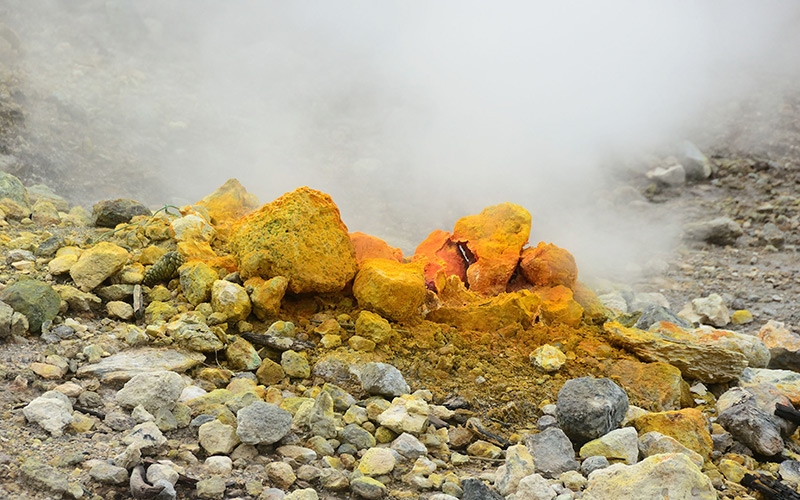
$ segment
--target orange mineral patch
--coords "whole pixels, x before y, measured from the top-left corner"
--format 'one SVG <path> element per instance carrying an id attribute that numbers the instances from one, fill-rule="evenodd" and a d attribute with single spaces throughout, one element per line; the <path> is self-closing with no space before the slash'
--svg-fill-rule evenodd
<path id="1" fill-rule="evenodd" d="M 356 254 L 356 259 L 358 263 L 370 258 L 382 258 L 402 262 L 403 258 L 402 250 L 391 246 L 383 240 L 374 236 L 360 232 L 350 232 L 349 236 L 353 244 Z"/>
<path id="2" fill-rule="evenodd" d="M 522 251 L 520 263 L 520 271 L 527 281 L 536 286 L 550 286 L 562 285 L 572 289 L 576 281 L 578 272 L 575 260 L 571 253 L 551 243 L 540 242 L 535 248 L 527 248 Z"/>
<path id="3" fill-rule="evenodd" d="M 462 282 L 466 283 L 467 279 L 466 275 L 467 265 L 457 245 L 450 238 L 450 233 L 437 229 L 430 233 L 424 241 L 417 246 L 413 257 L 414 261 L 425 261 L 424 270 L 425 281 L 429 288 L 439 290 L 437 286 L 437 275 L 441 272 L 445 276 L 457 276 Z"/>

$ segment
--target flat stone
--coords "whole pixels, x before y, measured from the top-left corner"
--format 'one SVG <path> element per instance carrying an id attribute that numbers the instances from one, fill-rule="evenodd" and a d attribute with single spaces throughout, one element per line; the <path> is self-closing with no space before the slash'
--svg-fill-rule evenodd
<path id="1" fill-rule="evenodd" d="M 122 389 L 118 391 L 115 397 L 116 402 L 125 408 L 133 408 L 140 405 L 150 412 L 163 408 L 170 409 L 174 406 L 186 385 L 182 377 L 176 372 L 161 370 L 136 375 L 128 381 Z"/>
<path id="2" fill-rule="evenodd" d="M 123 269 L 129 258 L 129 252 L 118 245 L 108 242 L 99 242 L 83 252 L 78 260 L 70 269 L 70 275 L 78 288 L 85 292 L 91 291 L 108 278 Z"/>
<path id="3" fill-rule="evenodd" d="M 81 366 L 76 373 L 80 377 L 96 377 L 105 382 L 116 382 L 127 381 L 138 374 L 159 371 L 169 371 L 181 373 L 190 369 L 205 361 L 205 355 L 201 353 L 181 350 L 154 348 L 146 347 L 124 351 L 102 359 L 98 362 Z"/>
<path id="4" fill-rule="evenodd" d="M 106 484 L 112 484 L 119 485 L 128 483 L 128 472 L 125 468 L 117 466 L 101 461 L 89 469 L 89 475 L 96 481 Z"/>
<path id="5" fill-rule="evenodd" d="M 54 391 L 48 391 L 30 402 L 28 405 L 23 408 L 23 414 L 28 421 L 36 423 L 55 437 L 59 437 L 63 434 L 63 430 L 73 421 L 73 409 L 68 397 L 60 392 Z"/>

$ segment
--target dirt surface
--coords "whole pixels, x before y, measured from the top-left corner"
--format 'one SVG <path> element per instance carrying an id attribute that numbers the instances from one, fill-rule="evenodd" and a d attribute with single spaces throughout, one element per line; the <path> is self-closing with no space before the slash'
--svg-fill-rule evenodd
<path id="1" fill-rule="evenodd" d="M 779 105 L 771 116 L 761 116 L 760 95 L 708 116 L 709 124 L 698 124 L 697 144 L 709 156 L 715 169 L 710 179 L 675 187 L 658 186 L 648 181 L 640 164 L 616 174 L 615 181 L 621 186 L 632 186 L 648 201 L 648 210 L 676 216 L 685 224 L 728 216 L 743 226 L 744 234 L 730 247 L 687 241 L 676 242 L 672 251 L 657 257 L 662 262 L 627 284 L 615 284 L 641 292 L 661 292 L 676 311 L 692 299 L 718 292 L 731 310 L 746 309 L 754 315 L 754 322 L 728 328 L 755 334 L 767 320 L 781 321 L 800 334 L 800 262 L 797 251 L 800 240 L 800 88 L 784 94 L 783 88 L 769 93 Z M 459 396 L 468 402 L 470 413 L 481 417 L 494 431 L 509 438 L 535 426 L 542 404 L 555 402 L 558 389 L 568 379 L 589 374 L 603 376 L 616 359 L 634 358 L 604 342 L 601 327 L 586 325 L 579 330 L 535 325 L 528 329 L 511 328 L 493 333 L 460 332 L 442 325 L 397 326 L 402 339 L 373 355 L 400 368 L 413 389 L 429 389 L 438 404 Z M 44 183 L 73 204 L 85 204 L 89 190 L 104 198 L 124 196 L 146 200 L 159 199 L 155 175 L 145 170 L 121 183 L 120 174 L 148 157 L 147 150 L 115 149 L 113 137 L 90 145 L 74 134 L 74 127 L 103 117 L 103 111 L 75 101 L 61 102 L 57 95 L 23 94 L 18 80 L 35 78 L 6 65 L 0 81 L 0 155 L 0 167 L 30 185 Z M 72 357 L 75 350 L 115 329 L 117 323 L 96 310 L 79 318 L 90 329 L 87 338 L 50 346 L 35 336 L 0 346 L 0 497 L 48 500 L 55 497 L 21 480 L 20 465 L 28 457 L 56 464 L 89 492 L 84 498 L 129 498 L 125 487 L 102 486 L 90 480 L 80 465 L 85 459 L 113 457 L 124 448 L 101 423 L 95 431 L 52 438 L 37 426 L 26 423 L 20 408 L 57 382 L 42 380 L 27 367 L 53 353 Z M 358 314 L 352 302 L 336 297 L 286 303 L 284 319 L 293 320 L 310 340 L 319 341 L 313 328 L 325 319 Z M 527 360 L 531 351 L 543 343 L 560 344 L 570 355 L 564 369 L 554 375 L 542 375 Z M 228 489 L 246 499 L 245 483 L 260 476 L 254 468 L 235 469 Z M 1 229 L 11 240 L 29 231 L 41 238 L 44 228 L 13 223 Z M 79 242 L 94 238 L 94 229 L 65 228 L 53 230 Z M 0 287 L 15 279 L 16 271 L 2 258 Z M 28 109 L 47 110 L 48 122 L 28 122 Z M 14 35 L 4 32 L 2 50 L 14 54 Z M 102 396 L 111 400 L 117 387 L 93 387 Z M 191 441 L 189 429 L 169 437 L 179 443 Z M 126 348 L 122 342 L 104 344 L 107 352 Z M 357 385 L 344 385 L 360 398 Z M 256 331 L 268 326 L 255 322 Z"/>

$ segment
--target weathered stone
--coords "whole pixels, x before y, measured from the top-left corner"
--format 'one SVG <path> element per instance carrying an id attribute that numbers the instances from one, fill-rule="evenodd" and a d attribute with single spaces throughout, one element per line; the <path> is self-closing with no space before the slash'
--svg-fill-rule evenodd
<path id="1" fill-rule="evenodd" d="M 209 301 L 213 284 L 219 279 L 219 275 L 211 266 L 204 262 L 200 261 L 191 261 L 179 267 L 179 279 L 182 291 L 184 296 L 188 302 L 195 306 L 203 302 Z"/>
<path id="2" fill-rule="evenodd" d="M 202 217 L 193 213 L 191 213 L 173 220 L 170 223 L 176 241 L 185 241 L 194 240 L 204 242 L 212 242 L 216 236 L 216 230 Z"/>
<path id="3" fill-rule="evenodd" d="M 264 468 L 271 483 L 280 488 L 286 490 L 295 482 L 297 478 L 292 468 L 288 463 L 276 461 L 268 463 Z"/>
<path id="4" fill-rule="evenodd" d="M 238 423 L 236 433 L 243 443 L 256 445 L 261 444 L 271 444 L 277 442 L 289 433 L 292 421 L 292 414 L 278 407 L 265 402 L 256 402 L 236 412 Z"/>
<path id="5" fill-rule="evenodd" d="M 200 426 L 198 430 L 198 435 L 199 443 L 209 455 L 218 454 L 230 454 L 240 442 L 237 434 L 237 430 L 233 427 L 215 419 Z"/>
<path id="6" fill-rule="evenodd" d="M 31 218 L 34 223 L 45 226 L 48 225 L 58 225 L 61 221 L 60 216 L 58 211 L 54 204 L 48 201 L 40 200 L 35 202 L 31 210 L 32 211 Z"/>
<path id="7" fill-rule="evenodd" d="M 461 283 L 467 283 L 466 270 L 468 265 L 457 244 L 450 239 L 450 233 L 442 230 L 434 230 L 416 249 L 412 261 L 422 263 L 427 287 L 440 291 L 440 282 L 450 276 L 454 277 Z"/>
<path id="8" fill-rule="evenodd" d="M 534 248 L 527 248 L 522 251 L 519 266 L 520 271 L 527 281 L 535 286 L 552 287 L 560 284 L 572 289 L 577 279 L 578 270 L 574 258 L 568 251 L 550 243 L 541 242 Z"/>
<path id="9" fill-rule="evenodd" d="M 537 290 L 537 294 L 541 299 L 540 312 L 545 324 L 550 324 L 561 323 L 576 328 L 580 325 L 583 315 L 584 310 L 573 298 L 573 293 L 571 289 L 561 285 Z"/>
<path id="10" fill-rule="evenodd" d="M 429 422 L 429 414 L 430 410 L 428 404 L 422 399 L 414 395 L 404 395 L 393 400 L 391 404 L 377 415 L 377 420 L 380 425 L 391 430 L 396 433 L 406 432 L 416 436 L 421 435 L 427 427 Z"/>
<path id="11" fill-rule="evenodd" d="M 747 404 L 758 408 L 770 416 L 774 416 L 778 404 L 791 407 L 793 406 L 791 400 L 783 394 L 774 386 L 770 384 L 762 384 L 743 387 L 733 387 L 717 398 L 716 408 L 718 416 L 734 405 Z M 775 421 L 779 427 L 781 435 L 787 438 L 793 434 L 797 428 L 797 424 L 782 418 L 774 418 Z"/>
<path id="12" fill-rule="evenodd" d="M 706 297 L 694 299 L 681 310 L 678 314 L 682 317 L 694 323 L 698 323 L 716 326 L 717 327 L 723 327 L 730 323 L 730 315 L 728 310 L 723 301 L 722 297 L 715 292 Z"/>
<path id="13" fill-rule="evenodd" d="M 367 363 L 361 371 L 360 378 L 362 386 L 367 393 L 388 396 L 398 396 L 410 393 L 410 388 L 399 370 L 391 365 L 384 363 L 376 363 Z"/>
<path id="14" fill-rule="evenodd" d="M 28 191 L 19 179 L 13 175 L 4 171 L 0 170 L 0 199 L 5 199 L 14 202 L 22 207 L 30 214 L 30 200 Z M 27 217 L 27 214 L 26 214 L 19 218 Z"/>
<path id="15" fill-rule="evenodd" d="M 77 286 L 83 291 L 90 291 L 99 285 L 108 278 L 121 270 L 128 260 L 129 254 L 124 248 L 109 242 L 100 242 L 83 252 L 78 260 L 70 269 L 70 275 Z"/>
<path id="16" fill-rule="evenodd" d="M 381 344 L 391 339 L 395 332 L 388 321 L 379 315 L 369 311 L 364 310 L 359 313 L 355 323 L 355 331 L 356 335 L 369 339 L 377 344 Z"/>
<path id="17" fill-rule="evenodd" d="M 245 279 L 256 275 L 266 279 L 276 276 L 285 276 L 289 281 L 289 288 L 293 293 L 324 292 L 337 292 L 343 289 L 355 275 L 357 266 L 354 249 L 336 206 L 328 195 L 308 188 L 302 187 L 277 199 L 236 222 L 231 230 L 230 248 L 238 263 L 241 276 Z"/>
<path id="18" fill-rule="evenodd" d="M 396 459 L 395 454 L 392 450 L 385 448 L 372 447 L 367 449 L 360 461 L 357 470 L 367 476 L 378 476 L 390 473 L 394 468 L 396 464 Z"/>
<path id="19" fill-rule="evenodd" d="M 583 500 L 606 500 L 610 498 L 623 498 L 633 500 L 651 500 L 655 498 L 690 498 L 698 500 L 717 500 L 717 494 L 710 480 L 685 454 L 662 454 L 649 457 L 635 465 L 616 464 L 592 473 L 582 496 Z"/>
<path id="20" fill-rule="evenodd" d="M 33 333 L 40 333 L 43 322 L 54 320 L 60 309 L 61 300 L 58 294 L 49 284 L 38 280 L 24 277 L 0 291 L 0 300 L 27 318 L 29 330 Z"/>
<path id="21" fill-rule="evenodd" d="M 542 300 L 540 296 L 527 290 L 523 290 L 512 293 L 505 293 L 498 296 L 480 300 L 468 290 L 463 290 L 459 297 L 458 303 L 445 303 L 439 308 L 430 312 L 426 318 L 432 321 L 452 325 L 462 330 L 487 331 L 495 331 L 507 326 L 517 323 L 525 327 L 529 326 L 538 317 Z"/>
<path id="22" fill-rule="evenodd" d="M 142 215 L 149 216 L 153 213 L 145 206 L 137 201 L 129 199 L 116 199 L 114 200 L 102 200 L 94 205 L 92 215 L 95 226 L 100 227 L 114 228 L 119 224 L 130 222 L 133 217 Z"/>
<path id="23" fill-rule="evenodd" d="M 208 353 L 219 351 L 225 347 L 224 339 L 224 333 L 217 327 L 211 328 L 205 323 L 204 318 L 200 317 L 196 314 L 189 313 L 180 315 L 175 321 L 172 321 L 165 326 L 166 334 L 173 339 L 175 344 L 190 350 Z"/>
<path id="24" fill-rule="evenodd" d="M 73 420 L 73 409 L 68 397 L 61 393 L 56 391 L 48 391 L 31 401 L 28 405 L 23 408 L 23 414 L 28 421 L 37 423 L 41 427 L 47 431 L 53 436 L 57 437 L 62 435 L 64 430 Z"/>
<path id="25" fill-rule="evenodd" d="M 285 374 L 283 369 L 280 364 L 277 363 L 268 358 L 264 358 L 256 372 L 257 378 L 260 384 L 267 386 L 278 384 L 284 378 Z"/>
<path id="26" fill-rule="evenodd" d="M 113 465 L 109 463 L 100 461 L 90 468 L 89 474 L 94 480 L 104 484 L 112 484 L 119 485 L 128 483 L 128 472 L 125 468 Z"/>
<path id="27" fill-rule="evenodd" d="M 356 255 L 356 259 L 359 264 L 366 259 L 377 258 L 393 260 L 401 263 L 403 259 L 402 249 L 392 247 L 383 240 L 374 236 L 359 232 L 351 232 L 349 235 L 354 247 Z"/>
<path id="28" fill-rule="evenodd" d="M 745 445 L 756 453 L 765 456 L 773 456 L 783 451 L 784 447 L 779 418 L 774 416 L 751 404 L 736 404 L 726 409 L 718 416 L 717 421 L 721 426 L 731 433 L 734 438 Z"/>
<path id="29" fill-rule="evenodd" d="M 506 459 L 504 464 L 497 469 L 494 482 L 495 489 L 502 495 L 506 496 L 514 493 L 518 490 L 519 482 L 525 477 L 534 473 L 534 460 L 526 446 L 521 444 L 509 447 L 506 452 Z"/>
<path id="30" fill-rule="evenodd" d="M 29 483 L 46 491 L 52 492 L 58 495 L 64 495 L 76 499 L 82 498 L 84 494 L 82 487 L 78 484 L 69 481 L 69 476 L 56 468 L 46 464 L 42 463 L 35 459 L 29 458 L 20 467 L 20 471 L 23 478 Z"/>
<path id="31" fill-rule="evenodd" d="M 414 436 L 406 432 L 405 432 L 396 437 L 392 443 L 391 448 L 402 456 L 410 460 L 415 460 L 428 454 L 428 449 Z"/>
<path id="32" fill-rule="evenodd" d="M 218 280 L 213 283 L 211 291 L 211 304 L 214 311 L 222 314 L 226 319 L 226 321 L 234 323 L 238 321 L 245 320 L 250 314 L 252 307 L 249 296 L 243 287 L 235 283 L 223 280 Z"/>
<path id="33" fill-rule="evenodd" d="M 679 369 L 667 363 L 662 362 L 646 363 L 622 359 L 616 361 L 608 370 L 607 375 L 618 383 L 625 391 L 630 399 L 630 403 L 651 411 L 659 411 L 676 410 L 688 404 L 682 406 L 682 402 L 691 402 L 688 384 L 683 379 Z"/>
<path id="34" fill-rule="evenodd" d="M 111 301 L 106 304 L 106 311 L 110 317 L 125 320 L 131 319 L 134 315 L 134 311 L 132 306 L 126 302 L 120 301 Z"/>
<path id="35" fill-rule="evenodd" d="M 227 180 L 224 184 L 212 193 L 206 196 L 194 204 L 205 208 L 209 216 L 211 221 L 218 229 L 222 228 L 223 232 L 227 232 L 224 228 L 229 227 L 232 222 L 250 213 L 258 207 L 259 203 L 257 197 L 246 190 L 237 179 L 232 178 Z"/>
<path id="36" fill-rule="evenodd" d="M 229 368 L 233 370 L 242 371 L 250 371 L 258 369 L 262 363 L 262 361 L 258 353 L 251 343 L 240 337 L 236 337 L 233 341 L 229 343 L 225 350 Z"/>
<path id="37" fill-rule="evenodd" d="M 783 369 L 795 371 L 800 371 L 800 335 L 795 334 L 782 323 L 770 319 L 760 330 L 757 337 L 766 345 L 770 352 L 770 361 L 768 367 L 774 369 Z"/>
<path id="38" fill-rule="evenodd" d="M 720 383 L 738 379 L 747 365 L 747 357 L 741 352 L 728 349 L 719 345 L 699 343 L 697 335 L 693 332 L 686 331 L 670 323 L 664 322 L 654 324 L 649 332 L 633 328 L 627 328 L 616 322 L 607 322 L 604 327 L 610 341 L 632 352 L 645 361 L 659 361 L 671 364 L 679 369 L 684 377 L 698 380 L 705 383 Z"/>
<path id="39" fill-rule="evenodd" d="M 307 358 L 303 354 L 290 350 L 282 352 L 281 359 L 281 367 L 286 375 L 293 378 L 305 379 L 309 377 L 311 372 Z"/>
<path id="40" fill-rule="evenodd" d="M 660 433 L 656 431 L 652 431 L 643 434 L 639 440 L 639 450 L 642 456 L 645 458 L 658 454 L 671 453 L 681 453 L 687 455 L 695 465 L 702 468 L 704 461 L 703 457 L 698 453 L 688 448 L 679 442 L 675 438 Z"/>
<path id="41" fill-rule="evenodd" d="M 562 430 L 575 442 L 581 444 L 603 435 L 619 426 L 627 412 L 629 401 L 625 392 L 611 380 L 606 378 L 598 379 L 590 377 L 568 380 L 562 387 L 558 394 L 557 407 L 557 419 Z"/>
<path id="42" fill-rule="evenodd" d="M 71 312 L 76 313 L 87 313 L 92 311 L 98 309 L 102 301 L 98 296 L 88 292 L 83 292 L 74 287 L 67 285 L 54 285 L 53 288 L 58 294 L 62 301 L 66 302 Z"/>
<path id="43" fill-rule="evenodd" d="M 746 368 L 743 371 L 739 380 L 739 386 L 747 388 L 764 384 L 768 384 L 774 386 L 778 391 L 789 399 L 793 405 L 800 406 L 800 374 L 796 372 L 788 370 L 766 369 Z"/>
<path id="44" fill-rule="evenodd" d="M 118 391 L 115 397 L 116 402 L 125 408 L 132 408 L 141 405 L 149 411 L 154 412 L 161 408 L 172 409 L 186 385 L 182 377 L 177 373 L 170 371 L 155 371 L 139 374 L 130 379 L 122 389 Z"/>
<path id="45" fill-rule="evenodd" d="M 656 304 L 649 304 L 643 309 L 641 315 L 633 327 L 643 330 L 648 330 L 654 324 L 664 321 L 672 323 L 681 328 L 689 329 L 692 328 L 692 324 L 672 311 L 668 308 L 662 305 Z"/>
<path id="46" fill-rule="evenodd" d="M 583 460 L 591 456 L 604 456 L 612 462 L 617 462 L 621 461 L 629 465 L 637 462 L 639 454 L 639 443 L 637 431 L 631 427 L 623 427 L 625 428 L 616 429 L 594 440 L 588 442 L 581 447 L 579 454 Z"/>
<path id="47" fill-rule="evenodd" d="M 171 349 L 146 348 L 141 348 L 128 350 L 102 359 L 98 362 L 81 366 L 76 374 L 80 377 L 95 376 L 106 382 L 112 382 L 127 381 L 138 374 L 162 370 L 177 372 L 184 372 L 205 361 L 205 357 L 202 353 Z"/>
<path id="48" fill-rule="evenodd" d="M 405 264 L 393 260 L 381 259 L 370 259 L 362 262 L 358 273 L 353 284 L 353 293 L 362 308 L 370 309 L 389 319 L 396 321 L 408 320 L 421 317 L 421 308 L 427 294 L 424 278 L 421 267 L 414 263 Z"/>
<path id="49" fill-rule="evenodd" d="M 350 483 L 350 488 L 353 493 L 359 497 L 371 500 L 384 498 L 387 490 L 386 486 L 378 480 L 368 476 L 362 476 L 353 479 Z"/>
<path id="50" fill-rule="evenodd" d="M 642 434 L 655 431 L 674 438 L 688 448 L 698 453 L 705 459 L 709 459 L 713 446 L 707 419 L 700 411 L 694 408 L 686 408 L 681 410 L 663 412 L 649 413 L 636 418 L 632 422 L 633 426 Z"/>
<path id="51" fill-rule="evenodd" d="M 245 282 L 245 288 L 248 292 L 253 306 L 253 311 L 258 318 L 263 321 L 279 316 L 281 303 L 289 283 L 288 279 L 282 276 L 277 276 L 267 280 L 257 277 L 252 277 Z"/>
<path id="52" fill-rule="evenodd" d="M 549 478 L 554 478 L 569 470 L 577 470 L 580 466 L 574 458 L 575 454 L 571 441 L 563 431 L 556 427 L 550 427 L 540 433 L 527 436 L 525 442 L 533 458 L 536 471 Z"/>
<path id="53" fill-rule="evenodd" d="M 308 426 L 312 434 L 327 438 L 333 438 L 337 437 L 337 433 L 334 409 L 333 399 L 328 392 L 323 391 L 315 398 L 308 417 Z"/>
<path id="54" fill-rule="evenodd" d="M 552 500 L 558 495 L 551 485 L 549 481 L 539 474 L 531 474 L 520 480 L 516 495 L 512 498 L 515 500 Z"/>
<path id="55" fill-rule="evenodd" d="M 646 173 L 647 178 L 668 186 L 680 186 L 686 183 L 686 172 L 683 165 L 675 164 L 664 168 L 666 167 L 658 167 Z"/>
<path id="56" fill-rule="evenodd" d="M 558 348 L 548 344 L 539 347 L 532 352 L 529 357 L 534 366 L 546 372 L 554 372 L 559 370 L 566 361 L 566 355 Z"/>
<path id="57" fill-rule="evenodd" d="M 462 500 L 503 500 L 503 497 L 493 489 L 483 483 L 480 479 L 474 478 L 467 478 L 462 481 L 463 493 Z"/>
<path id="58" fill-rule="evenodd" d="M 206 500 L 219 500 L 224 499 L 226 487 L 226 479 L 220 476 L 211 476 L 211 477 L 198 481 L 196 485 L 196 494 L 198 498 Z"/>
<path id="59" fill-rule="evenodd" d="M 722 246 L 733 245 L 738 237 L 742 235 L 743 231 L 741 227 L 738 223 L 727 217 L 721 217 L 712 220 L 686 224 L 683 229 L 684 233 L 684 238 L 693 241 L 699 241 Z"/>
<path id="60" fill-rule="evenodd" d="M 509 203 L 501 203 L 484 209 L 480 214 L 463 217 L 456 222 L 451 240 L 466 247 L 475 261 L 470 264 L 466 271 L 467 281 L 473 292 L 482 295 L 496 295 L 505 291 L 509 280 L 517 266 L 523 246 L 527 243 L 531 225 L 531 216 L 523 207 Z"/>
<path id="61" fill-rule="evenodd" d="M 167 440 L 154 422 L 143 422 L 133 427 L 130 433 L 123 437 L 123 443 L 127 445 L 133 444 L 139 448 L 143 454 L 155 453 L 163 446 L 167 443 Z"/>

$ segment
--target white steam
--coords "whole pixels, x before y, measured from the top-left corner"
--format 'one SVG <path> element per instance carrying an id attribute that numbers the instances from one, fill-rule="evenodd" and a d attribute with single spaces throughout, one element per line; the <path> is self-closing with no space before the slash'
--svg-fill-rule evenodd
<path id="1" fill-rule="evenodd" d="M 685 139 L 704 111 L 753 92 L 762 75 L 798 75 L 800 4 L 794 1 L 536 1 L 532 2 L 422 1 L 349 1 L 237 2 L 130 0 L 67 2 L 19 1 L 12 4 L 8 22 L 28 47 L 19 65 L 27 71 L 28 83 L 40 97 L 52 91 L 68 102 L 95 109 L 85 134 L 96 142 L 114 136 L 133 165 L 157 171 L 171 198 L 150 203 L 195 201 L 233 176 L 266 202 L 303 184 L 331 193 L 350 229 L 373 233 L 410 252 L 431 229 L 451 229 L 456 219 L 503 200 L 523 204 L 533 215 L 532 243 L 549 240 L 574 252 L 584 273 L 638 262 L 671 244 L 675 226 L 666 220 L 634 218 L 611 207 L 605 164 Z"/>

